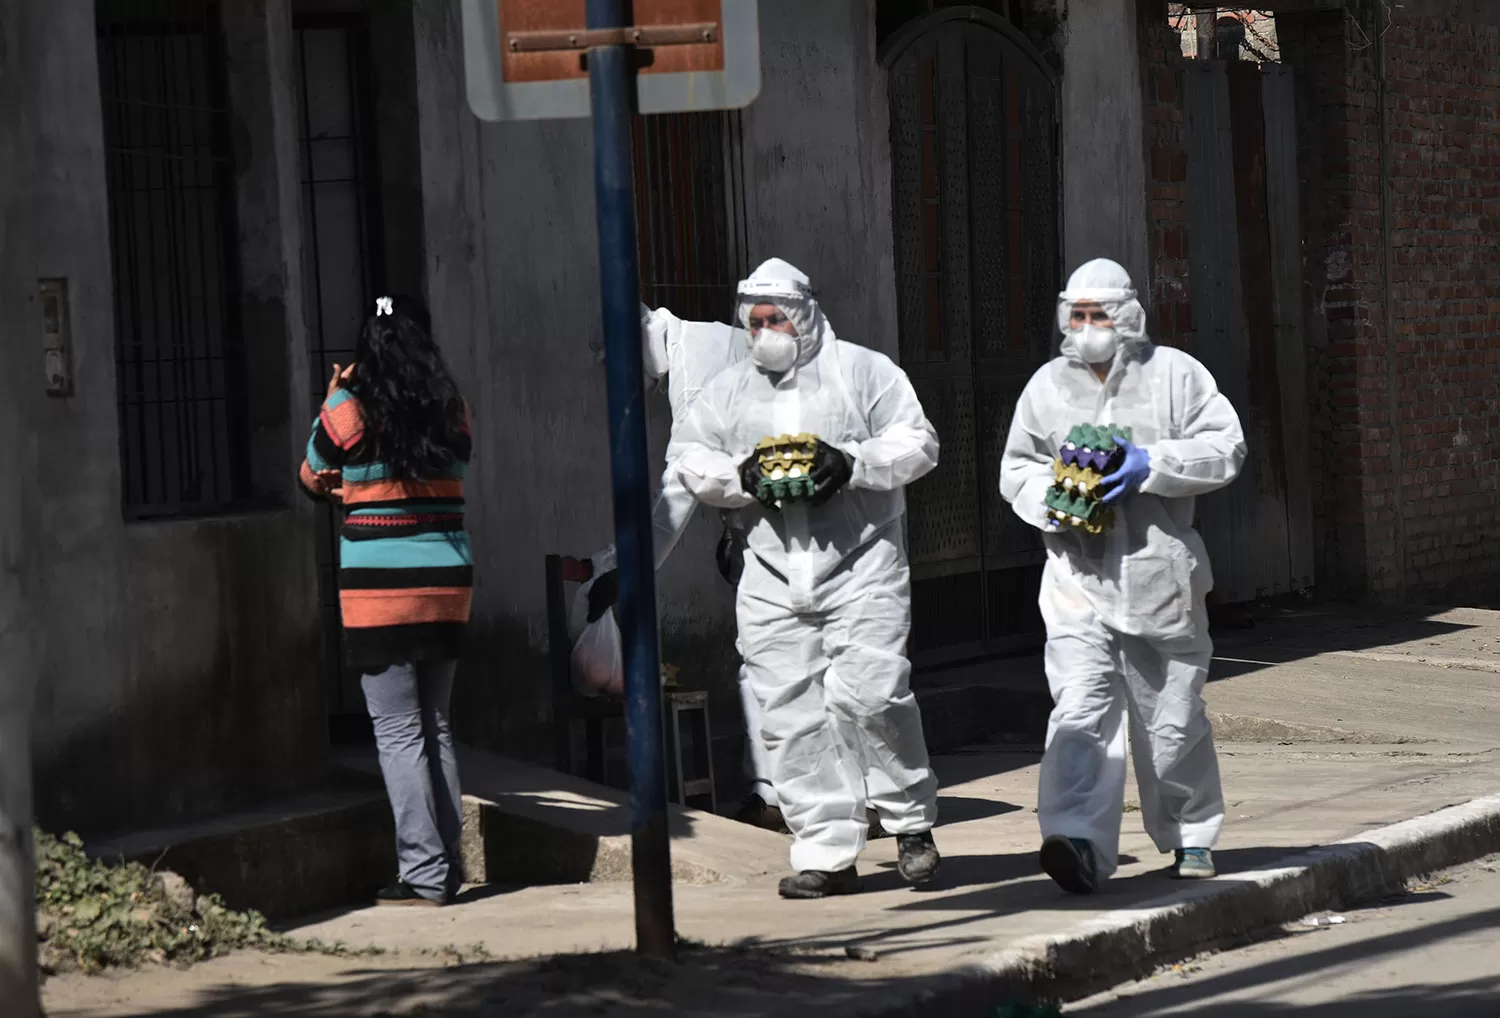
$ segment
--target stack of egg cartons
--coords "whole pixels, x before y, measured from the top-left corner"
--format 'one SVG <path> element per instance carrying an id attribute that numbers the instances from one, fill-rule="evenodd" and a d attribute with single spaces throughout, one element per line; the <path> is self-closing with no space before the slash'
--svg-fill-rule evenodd
<path id="1" fill-rule="evenodd" d="M 1102 500 L 1104 493 L 1101 482 L 1119 469 L 1125 454 L 1115 439 L 1131 440 L 1131 429 L 1111 425 L 1078 425 L 1070 431 L 1054 464 L 1055 484 L 1046 493 L 1047 516 L 1058 526 L 1077 527 L 1091 534 L 1102 534 L 1113 523 L 1113 512 Z"/>
<path id="2" fill-rule="evenodd" d="M 779 505 L 811 498 L 815 493 L 815 485 L 811 477 L 817 444 L 817 436 L 804 433 L 795 435 L 784 435 L 762 439 L 756 447 L 762 476 L 757 484 L 757 498 L 768 495 Z"/>

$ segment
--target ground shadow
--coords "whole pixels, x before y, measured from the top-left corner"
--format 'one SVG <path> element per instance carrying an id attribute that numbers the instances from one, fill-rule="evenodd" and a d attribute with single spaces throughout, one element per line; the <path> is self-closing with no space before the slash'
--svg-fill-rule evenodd
<path id="1" fill-rule="evenodd" d="M 1500 922 L 1500 908 L 1380 936 L 1337 944 L 1320 950 L 1314 941 L 1293 957 L 1283 957 L 1204 978 L 1194 978 L 1178 984 L 1134 990 L 1129 996 L 1087 1009 L 1101 1018 L 1143 1018 L 1172 1015 L 1200 1015 L 1206 1018 L 1281 1018 L 1285 1016 L 1315 1014 L 1321 1018 L 1494 1018 L 1500 1010 L 1500 976 L 1492 975 L 1443 985 L 1415 984 L 1396 989 L 1363 992 L 1338 1001 L 1313 1004 L 1271 1000 L 1218 1000 L 1214 998 L 1254 991 L 1266 995 L 1274 984 L 1294 980 L 1304 988 L 1310 979 L 1340 967 L 1378 965 L 1380 958 L 1429 949 L 1446 940 L 1471 933 L 1493 931 Z M 1432 897 L 1413 895 L 1397 900 L 1409 904 Z"/>
<path id="2" fill-rule="evenodd" d="M 941 795 L 937 798 L 938 816 L 938 828 L 946 826 L 987 819 L 1020 811 L 1022 807 L 1005 801 L 979 798 L 969 796 Z M 946 768 L 940 768 L 946 774 Z"/>

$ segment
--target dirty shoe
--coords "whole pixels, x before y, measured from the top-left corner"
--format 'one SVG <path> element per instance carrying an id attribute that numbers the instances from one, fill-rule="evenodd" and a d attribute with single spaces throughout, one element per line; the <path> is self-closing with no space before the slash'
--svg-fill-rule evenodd
<path id="1" fill-rule="evenodd" d="M 1072 894 L 1089 894 L 1097 890 L 1098 883 L 1093 848 L 1089 842 L 1081 839 L 1071 839 L 1058 834 L 1046 838 L 1040 850 L 1040 866 L 1059 887 Z"/>
<path id="2" fill-rule="evenodd" d="M 446 905 L 449 899 L 437 900 L 426 897 L 403 880 L 398 879 L 395 883 L 380 890 L 376 896 L 376 904 L 380 906 L 438 907 Z"/>
<path id="3" fill-rule="evenodd" d="M 778 806 L 767 803 L 761 796 L 753 793 L 746 797 L 734 819 L 739 822 L 744 823 L 780 834 L 790 834 L 781 810 Z"/>
<path id="4" fill-rule="evenodd" d="M 1175 854 L 1176 860 L 1173 870 L 1174 876 L 1180 879 L 1208 879 L 1216 876 L 1216 870 L 1211 851 L 1205 848 L 1177 849 Z"/>
<path id="5" fill-rule="evenodd" d="M 937 872 L 941 859 L 931 831 L 897 836 L 898 850 L 898 872 L 908 883 L 918 886 L 928 883 Z"/>
<path id="6" fill-rule="evenodd" d="M 871 841 L 890 837 L 889 833 L 884 829 L 878 814 L 873 808 L 867 808 L 866 812 L 867 826 L 867 840 Z"/>
<path id="7" fill-rule="evenodd" d="M 781 897 L 788 899 L 813 899 L 857 893 L 860 889 L 860 883 L 855 867 L 851 867 L 837 872 L 805 871 L 785 878 L 780 882 L 779 891 Z"/>

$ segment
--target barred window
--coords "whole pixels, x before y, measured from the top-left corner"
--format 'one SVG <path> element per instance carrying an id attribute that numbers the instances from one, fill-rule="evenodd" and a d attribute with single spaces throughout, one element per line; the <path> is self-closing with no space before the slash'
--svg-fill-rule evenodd
<path id="1" fill-rule="evenodd" d="M 128 517 L 207 515 L 241 505 L 248 496 L 248 431 L 245 401 L 233 157 L 223 41 L 216 5 L 188 0 L 98 0 L 96 19 L 107 170 L 124 511 Z"/>
<path id="2" fill-rule="evenodd" d="M 665 306 L 684 320 L 728 321 L 733 312 L 735 286 L 747 271 L 747 252 L 741 117 L 737 111 L 639 116 L 634 121 L 634 142 L 641 299 L 652 307 Z"/>

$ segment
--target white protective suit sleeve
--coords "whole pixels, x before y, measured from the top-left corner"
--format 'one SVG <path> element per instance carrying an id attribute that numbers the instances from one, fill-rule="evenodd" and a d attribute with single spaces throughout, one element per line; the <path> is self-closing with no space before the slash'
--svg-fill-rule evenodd
<path id="1" fill-rule="evenodd" d="M 660 569 L 686 531 L 698 506 L 698 501 L 680 480 L 672 460 L 668 457 L 667 467 L 662 479 L 662 487 L 656 497 L 652 511 L 653 537 L 656 569 Z"/>
<path id="2" fill-rule="evenodd" d="M 893 364 L 885 362 L 875 381 L 884 385 L 884 391 L 869 405 L 868 422 L 872 437 L 847 450 L 854 458 L 853 472 L 848 487 L 889 492 L 904 487 L 932 471 L 938 464 L 939 441 L 934 428 L 926 416 L 914 389 L 905 373 Z"/>
<path id="3" fill-rule="evenodd" d="M 664 490 L 669 483 L 681 484 L 698 501 L 716 508 L 729 509 L 743 508 L 754 502 L 754 497 L 745 491 L 739 480 L 739 463 L 723 449 L 722 438 L 723 426 L 714 410 L 703 400 L 697 400 L 680 423 L 674 426 L 666 455 L 667 475 L 664 479 Z"/>
<path id="4" fill-rule="evenodd" d="M 1144 493 L 1167 498 L 1191 497 L 1205 494 L 1226 486 L 1237 477 L 1246 455 L 1246 446 L 1241 424 L 1232 404 L 1219 390 L 1210 372 L 1201 365 L 1197 365 L 1191 380 L 1190 406 L 1180 430 L 1181 438 L 1157 440 L 1147 448 L 1150 458 L 1150 473 L 1140 490 Z"/>
<path id="5" fill-rule="evenodd" d="M 1047 489 L 1055 482 L 1054 463 L 1056 452 L 1049 448 L 1049 438 L 1036 424 L 1034 379 L 1024 390 L 1017 404 L 1002 457 L 1000 480 L 1000 492 L 1020 519 L 1040 530 L 1049 531 L 1045 501 Z"/>

